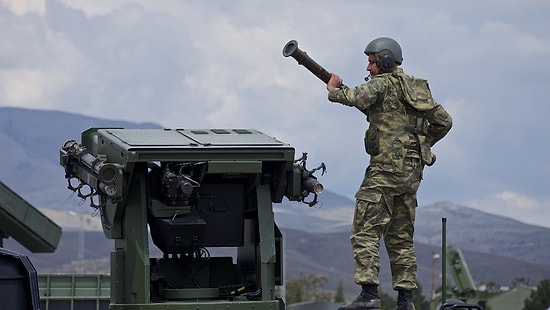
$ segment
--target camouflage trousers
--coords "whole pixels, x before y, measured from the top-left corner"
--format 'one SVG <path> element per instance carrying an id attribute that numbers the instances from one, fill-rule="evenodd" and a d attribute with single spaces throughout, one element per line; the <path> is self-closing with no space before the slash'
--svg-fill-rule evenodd
<path id="1" fill-rule="evenodd" d="M 411 290 L 416 288 L 416 276 L 417 266 L 413 240 L 415 213 L 417 205 L 416 194 L 422 178 L 423 166 L 417 158 L 406 158 L 401 172 L 395 173 L 392 168 L 381 164 L 371 164 L 367 169 L 364 180 L 355 196 L 356 204 L 351 235 L 351 242 L 354 253 L 355 279 L 356 284 L 379 284 L 380 258 L 379 249 L 382 236 L 389 257 L 392 275 L 392 283 L 395 290 L 402 289 Z"/>

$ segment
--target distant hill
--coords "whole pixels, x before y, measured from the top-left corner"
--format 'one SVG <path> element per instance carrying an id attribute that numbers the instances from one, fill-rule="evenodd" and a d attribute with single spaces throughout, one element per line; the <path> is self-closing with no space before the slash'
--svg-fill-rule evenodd
<path id="1" fill-rule="evenodd" d="M 80 141 L 82 131 L 91 127 L 157 128 L 161 126 L 150 123 L 135 123 L 113 120 L 108 120 L 57 111 L 34 110 L 5 107 L 0 107 L 0 179 L 15 191 L 23 195 L 25 199 L 35 206 L 57 209 L 66 209 L 75 204 L 68 199 L 70 192 L 66 190 L 67 183 L 64 178 L 64 172 L 59 163 L 59 151 L 63 143 L 70 138 Z"/>
<path id="2" fill-rule="evenodd" d="M 482 212 L 478 210 L 446 202 L 418 208 L 416 223 L 415 239 L 418 242 L 436 246 L 441 246 L 441 218 L 447 218 L 447 243 L 472 251 L 511 258 L 535 264 L 550 265 L 550 229 L 538 226 L 523 223 L 513 219 Z M 550 272 L 545 276 L 550 278 Z"/>
<path id="3" fill-rule="evenodd" d="M 550 279 L 550 229 L 522 223 L 515 220 L 486 213 L 466 207 L 444 202 L 418 208 L 416 217 L 415 244 L 418 263 L 418 280 L 424 288 L 425 295 L 431 287 L 433 253 L 441 254 L 442 218 L 446 218 L 446 240 L 448 245 L 454 245 L 462 250 L 474 280 L 478 283 L 487 283 L 492 282 L 506 286 L 519 278 L 528 279 L 530 284 L 535 285 L 542 279 Z M 315 274 L 324 274 L 331 279 L 331 285 L 336 286 L 340 280 L 353 288 L 353 256 L 349 239 L 349 232 L 353 210 L 353 200 L 328 192 L 322 192 L 321 197 L 325 203 L 321 209 L 310 209 L 294 205 L 276 206 L 277 211 L 284 209 L 284 212 L 276 212 L 276 217 L 285 234 L 289 274 L 295 275 L 306 270 Z M 381 277 L 387 291 L 391 291 L 391 279 L 387 254 L 381 245 L 382 266 Z M 326 218 L 326 214 L 338 214 L 332 222 Z M 440 275 L 441 261 L 436 261 L 436 272 Z M 449 269 L 448 278 L 452 283 L 452 276 Z M 332 229 L 339 226 L 340 230 Z"/>
<path id="4" fill-rule="evenodd" d="M 297 278 L 300 274 L 325 276 L 329 280 L 325 288 L 334 292 L 340 280 L 344 286 L 345 292 L 350 298 L 358 293 L 358 286 L 353 283 L 353 256 L 347 232 L 316 233 L 293 229 L 283 228 L 285 247 L 284 263 L 287 279 Z M 505 286 L 510 285 L 515 279 L 522 278 L 528 279 L 532 285 L 536 285 L 540 280 L 550 278 L 550 266 L 530 263 L 511 258 L 472 251 L 462 248 L 462 250 L 473 278 L 478 283 L 487 283 L 492 282 Z M 52 272 L 76 272 L 78 266 L 79 231 L 65 231 L 56 252 L 33 254 L 11 239 L 5 240 L 5 247 L 29 256 L 39 273 Z M 101 273 L 108 273 L 110 266 L 108 257 L 114 246 L 113 240 L 107 240 L 101 231 L 86 231 L 84 235 L 84 272 Z M 418 263 L 418 281 L 422 285 L 424 294 L 428 296 L 432 281 L 432 253 L 440 253 L 440 247 L 416 243 L 416 251 Z M 382 288 L 385 292 L 392 293 L 388 259 L 385 249 L 381 247 L 382 270 L 380 276 L 382 283 Z M 235 253 L 221 248 L 219 252 L 215 249 L 211 250 L 213 256 L 230 256 Z M 160 257 L 160 252 L 151 244 L 152 257 Z M 435 272 L 439 275 L 441 271 L 441 261 L 437 259 Z M 439 276 L 436 280 L 436 288 L 442 284 Z M 448 279 L 452 283 L 451 273 L 448 268 L 447 275 Z"/>
<path id="5" fill-rule="evenodd" d="M 446 218 L 447 224 L 447 242 L 463 249 L 520 260 L 533 264 L 550 265 L 550 229 L 523 223 L 516 220 L 482 212 L 478 210 L 448 202 L 443 202 L 417 208 L 415 236 L 416 242 L 441 248 L 442 224 L 442 218 Z M 275 207 L 276 213 L 276 218 L 282 227 L 304 230 L 310 232 L 349 232 L 353 214 L 354 201 L 326 190 L 319 196 L 324 205 L 320 208 L 311 208 L 299 203 L 286 203 Z"/>
<path id="6" fill-rule="evenodd" d="M 353 284 L 353 255 L 349 241 L 349 234 L 344 232 L 336 233 L 313 233 L 289 229 L 283 229 L 286 242 L 287 273 L 290 277 L 294 277 L 300 273 L 325 275 L 330 281 L 328 286 L 334 291 L 340 280 L 343 284 L 347 294 L 352 295 L 358 293 L 358 286 Z M 530 280 L 530 284 L 537 284 L 540 280 L 550 278 L 550 266 L 528 263 L 516 259 L 470 251 L 466 249 L 462 249 L 464 255 L 473 278 L 476 283 L 487 283 L 492 282 L 502 285 L 510 285 L 515 279 L 523 277 Z M 432 280 L 432 261 L 433 253 L 441 253 L 440 247 L 432 246 L 417 242 L 415 246 L 416 251 L 418 268 L 417 279 L 422 286 L 424 295 L 429 296 Z M 389 264 L 386 251 L 382 245 L 381 250 L 381 260 L 382 264 L 380 276 L 382 284 L 382 289 L 389 293 L 393 294 L 391 287 L 391 275 L 389 271 Z M 441 261 L 436 260 L 436 275 L 441 275 Z M 449 269 L 446 276 L 452 284 L 452 278 Z M 439 276 L 436 280 L 436 288 L 442 284 Z"/>
<path id="7" fill-rule="evenodd" d="M 160 128 L 161 126 L 150 123 L 134 123 L 94 118 L 63 112 L 34 110 L 0 107 L 0 179 L 33 205 L 52 215 L 57 223 L 65 228 L 58 250 L 52 254 L 31 254 L 10 239 L 5 242 L 6 247 L 29 255 L 39 271 L 48 272 L 74 271 L 78 245 L 78 225 L 74 225 L 75 217 L 66 216 L 67 211 L 89 212 L 88 203 L 78 207 L 78 200 L 69 196 L 63 170 L 59 163 L 59 149 L 64 141 L 70 138 L 80 140 L 80 132 L 91 127 Z M 535 286 L 541 279 L 550 278 L 550 229 L 526 224 L 507 218 L 485 213 L 449 202 L 442 202 L 433 205 L 419 207 L 417 211 L 415 236 L 419 270 L 418 279 L 425 289 L 431 288 L 432 254 L 441 252 L 441 218 L 447 218 L 447 244 L 461 248 L 466 258 L 474 279 L 479 282 L 495 282 L 502 285 L 508 285 L 515 279 L 521 277 L 529 279 Z M 341 280 L 348 295 L 355 295 L 358 289 L 353 283 L 352 256 L 349 235 L 354 206 L 353 200 L 329 191 L 320 194 L 321 203 L 312 208 L 300 203 L 287 201 L 274 206 L 277 224 L 282 228 L 285 238 L 287 278 L 295 277 L 300 274 L 322 274 L 329 278 L 328 289 L 334 289 Z M 112 240 L 108 240 L 98 230 L 85 232 L 85 249 L 86 269 L 90 272 L 107 272 L 109 267 L 107 258 L 113 246 Z M 390 277 L 387 259 L 383 251 L 382 278 L 385 290 L 389 291 Z M 97 229 L 98 225 L 88 224 L 87 229 Z M 87 223 L 98 218 L 87 218 Z"/>

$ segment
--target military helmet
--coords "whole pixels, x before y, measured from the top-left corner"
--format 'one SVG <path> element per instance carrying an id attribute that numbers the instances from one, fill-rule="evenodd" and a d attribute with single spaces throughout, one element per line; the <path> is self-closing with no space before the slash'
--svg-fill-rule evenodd
<path id="1" fill-rule="evenodd" d="M 366 55 L 374 54 L 377 58 L 377 64 L 383 71 L 387 72 L 392 71 L 396 64 L 401 65 L 403 60 L 401 47 L 398 42 L 393 39 L 386 37 L 381 37 L 369 42 L 364 51 Z"/>

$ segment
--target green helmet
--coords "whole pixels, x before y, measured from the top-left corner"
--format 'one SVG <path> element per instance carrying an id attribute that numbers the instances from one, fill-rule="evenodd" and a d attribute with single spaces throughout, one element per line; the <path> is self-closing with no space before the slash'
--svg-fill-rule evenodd
<path id="1" fill-rule="evenodd" d="M 380 69 L 385 72 L 390 72 L 395 68 L 396 64 L 401 65 L 403 60 L 401 47 L 398 42 L 393 39 L 386 37 L 381 37 L 369 42 L 364 51 L 366 55 L 374 54 L 377 58 L 377 64 Z"/>

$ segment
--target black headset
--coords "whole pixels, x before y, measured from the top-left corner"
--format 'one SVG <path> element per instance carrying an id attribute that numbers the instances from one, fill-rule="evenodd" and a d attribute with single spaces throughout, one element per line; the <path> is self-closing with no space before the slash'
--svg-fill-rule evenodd
<path id="1" fill-rule="evenodd" d="M 395 65 L 395 61 L 392 54 L 389 50 L 383 50 L 377 54 L 377 59 L 376 63 L 382 72 L 386 73 L 391 72 Z"/>

